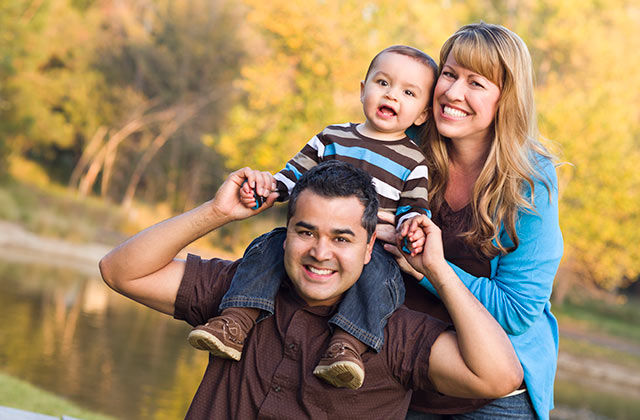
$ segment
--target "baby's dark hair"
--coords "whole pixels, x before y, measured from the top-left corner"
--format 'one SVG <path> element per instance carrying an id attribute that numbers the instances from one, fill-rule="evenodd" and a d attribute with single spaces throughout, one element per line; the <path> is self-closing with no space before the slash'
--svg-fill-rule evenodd
<path id="1" fill-rule="evenodd" d="M 434 59 L 419 49 L 405 45 L 393 45 L 382 50 L 373 58 L 367 70 L 364 81 L 366 81 L 371 71 L 375 66 L 380 56 L 386 53 L 394 53 L 404 55 L 414 59 L 431 69 L 434 77 L 434 82 L 437 78 L 438 74 L 438 66 Z"/>
<path id="2" fill-rule="evenodd" d="M 309 189 L 314 193 L 326 198 L 343 197 L 356 197 L 364 207 L 364 213 L 360 222 L 367 233 L 367 242 L 369 242 L 375 230 L 377 222 L 378 202 L 377 193 L 373 185 L 371 176 L 365 171 L 345 162 L 336 160 L 328 160 L 314 167 L 304 174 L 296 183 L 290 195 L 288 203 L 287 224 L 294 215 L 299 196 L 304 190 Z"/>

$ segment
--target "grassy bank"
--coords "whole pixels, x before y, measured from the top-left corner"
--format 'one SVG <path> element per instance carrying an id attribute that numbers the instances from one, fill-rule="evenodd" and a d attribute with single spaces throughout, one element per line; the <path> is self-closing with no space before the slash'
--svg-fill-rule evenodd
<path id="1" fill-rule="evenodd" d="M 118 243 L 123 237 L 127 230 L 131 230 L 133 226 L 128 226 L 126 218 L 117 208 L 94 198 L 81 198 L 61 186 L 53 185 L 45 187 L 10 179 L 0 184 L 0 219 L 19 224 L 28 230 L 41 236 L 57 238 L 79 243 L 94 242 L 110 244 Z"/>
<path id="2" fill-rule="evenodd" d="M 551 310 L 557 318 L 561 327 L 565 324 L 581 328 L 586 332 L 606 334 L 624 339 L 640 345 L 640 309 L 640 299 L 631 296 L 624 304 L 612 304 L 600 300 L 584 298 L 580 299 L 572 298 L 567 299 L 562 305 L 554 305 Z"/>
<path id="3" fill-rule="evenodd" d="M 43 414 L 59 417 L 63 415 L 69 416 L 85 420 L 115 420 L 114 418 L 82 408 L 64 399 L 42 390 L 28 383 L 2 373 L 0 373 L 0 405 Z"/>
<path id="4" fill-rule="evenodd" d="M 63 186 L 45 181 L 36 182 L 10 178 L 0 182 L 0 219 L 19 224 L 29 231 L 38 235 L 80 243 L 94 242 L 109 245 L 116 245 L 128 237 L 149 226 L 176 214 L 165 203 L 151 204 L 136 202 L 126 212 L 119 206 L 97 197 L 80 197 L 74 192 Z M 284 223 L 285 207 L 279 203 L 277 207 L 249 219 L 224 226 L 195 243 L 195 248 L 221 251 L 222 255 L 231 256 L 240 256 L 252 239 Z"/>

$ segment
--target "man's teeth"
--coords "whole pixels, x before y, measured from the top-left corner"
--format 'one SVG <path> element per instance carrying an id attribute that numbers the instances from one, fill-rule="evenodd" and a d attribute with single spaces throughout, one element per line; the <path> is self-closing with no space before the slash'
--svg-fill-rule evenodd
<path id="1" fill-rule="evenodd" d="M 332 271 L 334 270 L 326 269 L 320 269 L 310 266 L 308 266 L 308 270 L 313 273 L 315 274 L 322 275 L 328 275 L 334 272 Z"/>
<path id="2" fill-rule="evenodd" d="M 446 106 L 444 106 L 444 114 L 455 117 L 465 117 L 467 114 L 465 112 Z"/>

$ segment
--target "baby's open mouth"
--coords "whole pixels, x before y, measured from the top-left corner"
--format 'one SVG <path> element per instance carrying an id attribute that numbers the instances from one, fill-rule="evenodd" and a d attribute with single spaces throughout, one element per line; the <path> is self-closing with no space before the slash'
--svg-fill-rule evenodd
<path id="1" fill-rule="evenodd" d="M 386 116 L 392 116 L 396 115 L 396 114 L 395 110 L 390 107 L 386 106 L 381 106 L 378 110 L 380 113 Z"/>

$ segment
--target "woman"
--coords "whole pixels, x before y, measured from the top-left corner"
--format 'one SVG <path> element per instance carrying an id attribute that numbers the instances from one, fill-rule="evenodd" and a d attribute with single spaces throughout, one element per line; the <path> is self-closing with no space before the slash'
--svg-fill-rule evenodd
<path id="1" fill-rule="evenodd" d="M 439 74 L 434 93 L 434 121 L 437 128 L 422 144 L 429 161 L 429 197 L 434 221 L 424 220 L 422 225 L 428 233 L 427 241 L 442 241 L 445 255 L 434 255 L 434 266 L 442 266 L 444 260 L 508 333 L 525 372 L 524 386 L 513 394 L 491 402 L 415 393 L 408 418 L 435 418 L 420 413 L 457 414 L 446 418 L 548 418 L 553 405 L 553 384 L 557 359 L 558 337 L 557 322 L 551 313 L 549 300 L 553 282 L 562 253 L 562 238 L 558 223 L 557 182 L 551 154 L 539 143 L 535 112 L 531 58 L 525 44 L 516 34 L 501 26 L 479 23 L 462 27 L 446 41 L 441 50 Z M 433 306 L 435 290 L 427 278 L 416 275 L 422 288 L 411 278 L 405 277 L 407 289 L 406 306 L 444 318 L 448 316 L 441 306 Z M 440 227 L 443 240 L 434 224 Z"/>

